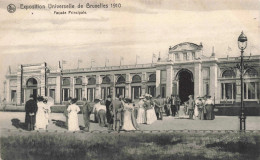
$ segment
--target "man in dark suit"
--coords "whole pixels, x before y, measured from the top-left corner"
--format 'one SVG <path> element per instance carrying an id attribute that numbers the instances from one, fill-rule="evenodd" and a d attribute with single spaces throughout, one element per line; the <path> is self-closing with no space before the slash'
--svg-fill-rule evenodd
<path id="1" fill-rule="evenodd" d="M 118 131 L 120 130 L 120 127 L 122 123 L 122 119 L 123 103 L 119 100 L 119 96 L 121 95 L 117 95 L 115 99 L 115 100 L 112 101 L 109 107 L 111 111 L 112 110 L 113 111 L 112 115 L 114 116 L 113 121 L 113 130 Z"/>
<path id="2" fill-rule="evenodd" d="M 189 119 L 193 119 L 194 110 L 195 106 L 195 101 L 194 103 L 193 96 L 191 95 L 189 95 L 188 105 L 188 109 Z"/>
<path id="3" fill-rule="evenodd" d="M 90 124 L 90 120 L 91 108 L 90 103 L 85 99 L 87 98 L 83 98 L 83 106 L 82 108 L 83 118 L 85 126 L 84 131 L 87 132 L 89 131 Z"/>
<path id="4" fill-rule="evenodd" d="M 157 120 L 163 120 L 162 111 L 163 105 L 164 107 L 164 101 L 159 94 L 155 100 L 154 99 L 155 106 L 155 110 L 157 118 Z"/>
<path id="5" fill-rule="evenodd" d="M 34 97 L 31 93 L 30 98 L 26 103 L 25 106 L 26 117 L 25 115 L 25 123 L 27 127 L 27 128 L 29 131 L 34 130 L 34 128 L 36 117 L 36 113 L 38 108 L 37 105 L 36 100 L 35 102 Z"/>

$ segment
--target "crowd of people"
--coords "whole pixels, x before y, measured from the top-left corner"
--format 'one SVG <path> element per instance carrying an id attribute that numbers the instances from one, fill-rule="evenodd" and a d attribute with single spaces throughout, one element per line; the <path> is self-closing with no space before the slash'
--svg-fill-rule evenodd
<path id="1" fill-rule="evenodd" d="M 106 98 L 106 101 L 99 99 L 95 99 L 94 106 L 83 97 L 83 102 L 82 109 L 76 104 L 77 100 L 76 98 L 69 98 L 65 105 L 64 115 L 66 119 L 65 125 L 69 131 L 80 131 L 78 113 L 81 111 L 83 115 L 84 131 L 88 132 L 90 128 L 90 121 L 92 120 L 98 123 L 102 127 L 108 127 L 108 130 L 112 130 L 117 131 L 124 130 L 128 131 L 133 130 L 139 130 L 139 124 L 146 124 L 148 125 L 153 123 L 157 120 L 163 120 L 163 112 L 168 116 L 180 116 L 180 109 L 181 101 L 178 95 L 171 95 L 171 97 L 163 98 L 160 95 L 155 98 L 148 94 L 139 97 L 138 102 L 132 104 L 132 100 L 128 98 L 124 98 L 118 94 L 113 101 L 110 95 Z M 30 130 L 47 129 L 50 121 L 49 119 L 51 111 L 50 106 L 54 104 L 46 98 L 39 96 L 35 102 L 32 94 L 27 102 L 26 101 L 25 108 L 26 114 L 25 119 L 25 123 L 29 131 Z M 214 111 L 214 106 L 210 96 L 198 97 L 194 100 L 191 94 L 188 101 L 184 102 L 184 105 L 182 113 L 189 116 L 189 119 L 212 120 L 215 118 Z"/>
<path id="2" fill-rule="evenodd" d="M 189 115 L 189 119 L 209 120 L 213 120 L 215 119 L 214 108 L 214 104 L 211 98 L 211 96 L 197 97 L 196 100 L 194 100 L 192 95 L 190 95 L 188 101 L 184 102 L 184 113 L 188 115 Z"/>

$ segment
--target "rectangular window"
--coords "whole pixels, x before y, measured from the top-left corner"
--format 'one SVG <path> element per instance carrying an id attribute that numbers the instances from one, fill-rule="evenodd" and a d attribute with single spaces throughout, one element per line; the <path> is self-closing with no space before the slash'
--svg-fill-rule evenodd
<path id="1" fill-rule="evenodd" d="M 54 100 L 55 98 L 55 89 L 50 89 L 49 92 L 49 96 L 53 98 Z"/>
<path id="2" fill-rule="evenodd" d="M 244 99 L 257 99 L 257 84 L 254 82 L 250 82 L 248 83 L 244 83 Z"/>
<path id="3" fill-rule="evenodd" d="M 223 100 L 228 99 L 236 99 L 236 84 L 234 83 L 221 83 L 221 97 Z"/>
<path id="4" fill-rule="evenodd" d="M 68 99 L 70 96 L 70 90 L 68 88 L 64 88 L 63 90 L 62 88 L 62 101 L 68 101 Z"/>
<path id="5" fill-rule="evenodd" d="M 75 98 L 79 99 L 77 100 L 82 100 L 82 89 L 80 88 L 76 88 L 75 91 Z"/>

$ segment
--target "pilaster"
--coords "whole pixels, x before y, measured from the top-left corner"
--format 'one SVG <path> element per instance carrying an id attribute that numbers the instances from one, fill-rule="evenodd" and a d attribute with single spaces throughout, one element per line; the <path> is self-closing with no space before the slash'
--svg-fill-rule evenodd
<path id="1" fill-rule="evenodd" d="M 217 75 L 217 64 L 212 64 L 214 65 L 210 66 L 210 95 L 213 99 L 215 96 L 215 102 L 217 103 L 220 101 L 218 100 L 220 99 L 216 98 L 218 94 Z"/>
<path id="2" fill-rule="evenodd" d="M 126 76 L 125 92 L 125 97 L 127 98 L 131 98 L 131 78 L 130 73 L 127 73 Z"/>
<path id="3" fill-rule="evenodd" d="M 167 66 L 166 75 L 167 76 L 166 79 L 166 96 L 170 96 L 172 94 L 173 82 L 173 67 L 171 66 Z"/>
<path id="4" fill-rule="evenodd" d="M 160 83 L 161 77 L 161 72 L 158 68 L 156 71 L 156 96 L 160 95 L 161 94 L 160 91 L 161 91 L 160 87 L 161 81 Z"/>
<path id="5" fill-rule="evenodd" d="M 101 77 L 100 75 L 96 75 L 96 82 L 95 95 L 96 100 L 97 99 L 101 99 L 101 80 L 102 82 Z"/>
<path id="6" fill-rule="evenodd" d="M 197 63 L 195 63 L 194 68 L 194 76 L 195 74 L 194 79 L 194 97 L 201 96 L 203 87 L 202 86 L 202 75 L 201 66 L 201 62 Z"/>
<path id="7" fill-rule="evenodd" d="M 22 66 L 21 64 L 18 68 L 17 75 L 17 104 L 20 105 L 21 105 L 22 100 L 21 97 L 22 99 L 22 94 L 25 94 L 23 93 L 22 92 Z M 8 89 L 8 84 L 7 87 Z"/>

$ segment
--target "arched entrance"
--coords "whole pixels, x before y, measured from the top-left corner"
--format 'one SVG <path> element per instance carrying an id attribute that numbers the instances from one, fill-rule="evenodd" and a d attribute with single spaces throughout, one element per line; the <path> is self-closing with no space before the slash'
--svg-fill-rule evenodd
<path id="1" fill-rule="evenodd" d="M 26 102 L 28 100 L 31 94 L 32 94 L 35 100 L 36 100 L 38 92 L 37 89 L 38 89 L 37 86 L 37 80 L 34 78 L 29 78 L 26 83 L 25 96 L 26 94 L 25 98 Z"/>
<path id="2" fill-rule="evenodd" d="M 188 96 L 190 95 L 194 95 L 194 86 L 193 75 L 191 71 L 184 69 L 180 71 L 179 71 L 178 75 L 179 83 L 179 96 L 180 98 L 182 103 L 188 100 L 189 99 Z"/>

